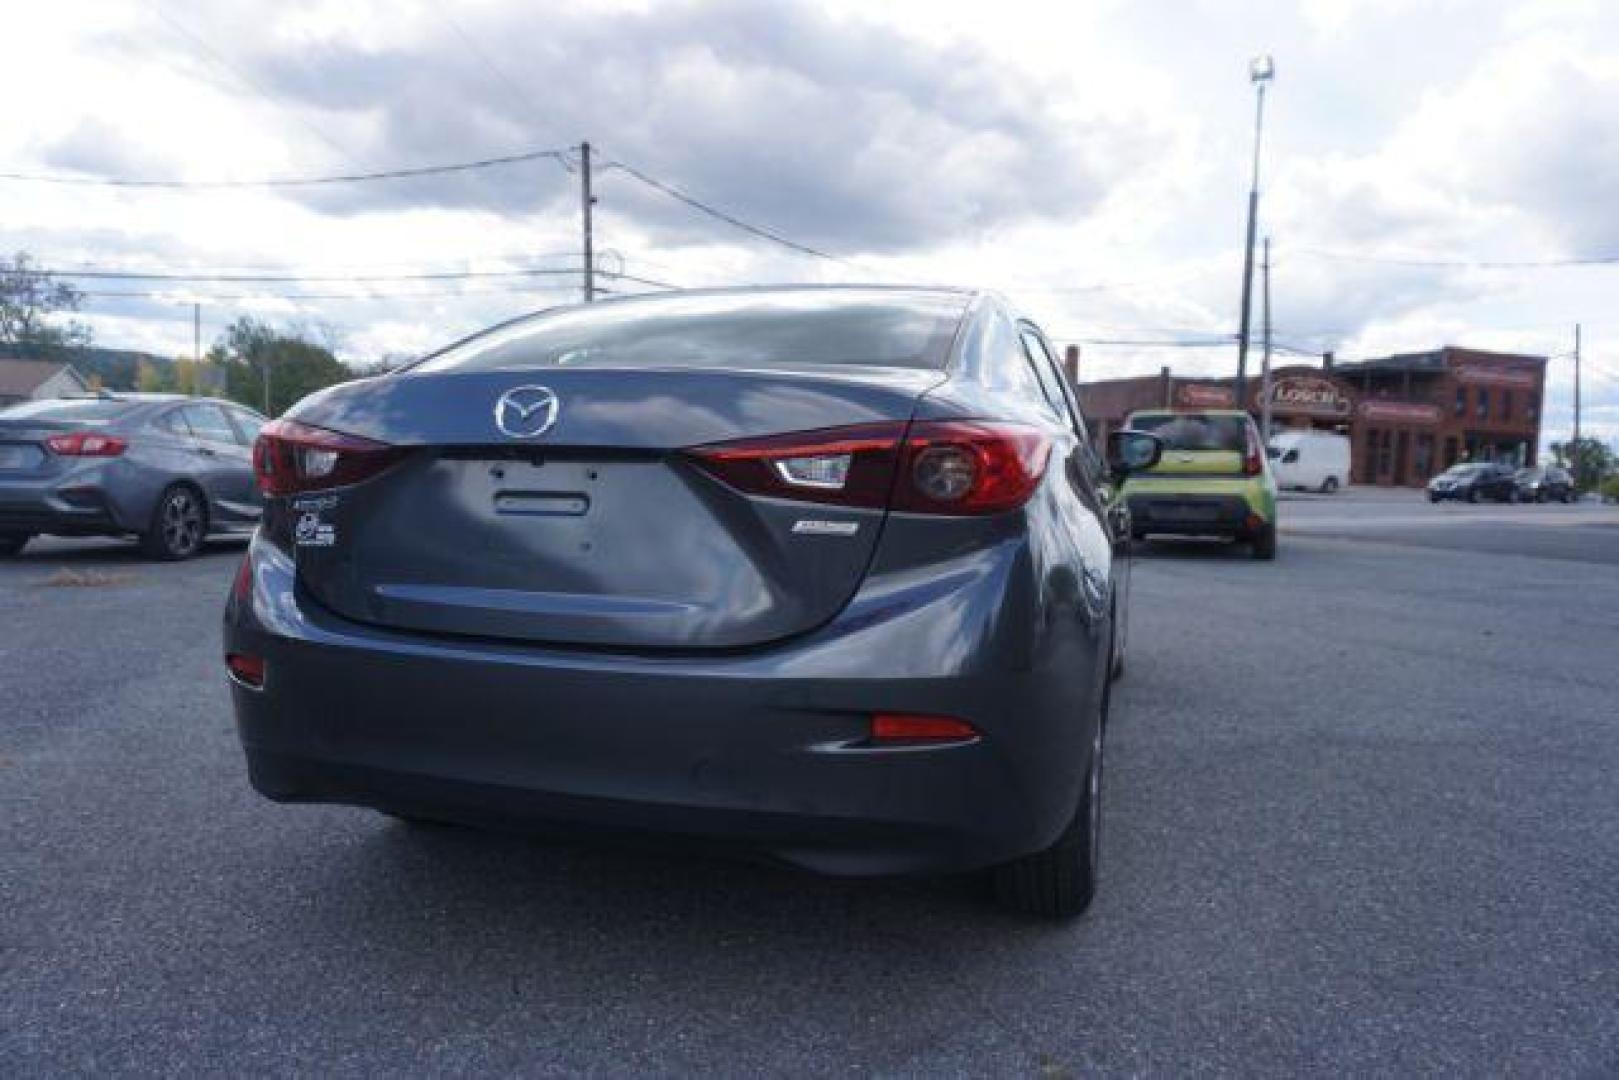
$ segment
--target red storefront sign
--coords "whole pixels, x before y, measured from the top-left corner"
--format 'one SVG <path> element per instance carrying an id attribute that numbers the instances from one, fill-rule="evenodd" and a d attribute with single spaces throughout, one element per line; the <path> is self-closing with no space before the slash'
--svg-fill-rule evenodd
<path id="1" fill-rule="evenodd" d="M 1364 401 L 1359 407 L 1359 413 L 1362 418 L 1372 421 L 1430 425 L 1439 423 L 1441 417 L 1441 409 L 1435 405 L 1419 403 L 1387 401 Z"/>
<path id="2" fill-rule="evenodd" d="M 1532 389 L 1537 385 L 1536 373 L 1528 370 L 1512 368 L 1499 368 L 1465 365 L 1455 368 L 1455 378 L 1462 383 Z"/>
<path id="3" fill-rule="evenodd" d="M 1200 408 L 1228 408 L 1234 406 L 1234 393 L 1229 387 L 1184 383 L 1176 388 L 1176 403 L 1182 407 Z"/>
<path id="4" fill-rule="evenodd" d="M 1350 411 L 1350 401 L 1336 385 L 1327 379 L 1314 376 L 1288 376 L 1277 379 L 1272 385 L 1271 400 L 1272 411 L 1276 413 L 1325 417 L 1346 417 Z"/>

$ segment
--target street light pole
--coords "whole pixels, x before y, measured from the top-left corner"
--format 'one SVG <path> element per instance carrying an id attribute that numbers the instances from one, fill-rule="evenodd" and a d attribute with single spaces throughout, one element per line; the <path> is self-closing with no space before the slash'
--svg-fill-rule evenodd
<path id="1" fill-rule="evenodd" d="M 1264 444 L 1269 447 L 1272 431 L 1272 349 L 1270 236 L 1266 236 L 1263 242 L 1262 285 L 1262 339 L 1263 343 L 1261 387 L 1261 431 Z"/>
<path id="2" fill-rule="evenodd" d="M 1257 222 L 1262 134 L 1266 84 L 1275 77 L 1274 63 L 1270 55 L 1261 55 L 1250 62 L 1250 79 L 1256 89 L 1256 113 L 1253 152 L 1251 185 L 1249 194 L 1240 321 L 1238 366 L 1235 389 L 1239 407 L 1244 407 L 1246 384 L 1246 367 L 1250 336 L 1254 256 Z"/>

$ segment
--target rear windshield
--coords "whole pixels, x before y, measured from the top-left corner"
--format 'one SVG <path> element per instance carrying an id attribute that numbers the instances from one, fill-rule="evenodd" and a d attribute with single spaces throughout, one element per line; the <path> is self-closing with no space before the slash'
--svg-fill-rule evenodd
<path id="1" fill-rule="evenodd" d="M 1130 421 L 1135 429 L 1152 433 L 1160 437 L 1168 450 L 1185 451 L 1219 451 L 1245 453 L 1247 447 L 1246 420 L 1239 416 L 1215 415 L 1188 413 L 1139 414 Z"/>
<path id="2" fill-rule="evenodd" d="M 81 399 L 51 399 L 22 402 L 0 410 L 0 420 L 24 420 L 44 422 L 74 422 L 99 423 L 115 419 L 134 407 L 134 403 L 115 399 L 85 398 Z"/>
<path id="3" fill-rule="evenodd" d="M 527 370 L 562 367 L 633 368 L 672 367 L 747 368 L 839 364 L 941 369 L 969 297 L 951 294 L 898 294 L 867 290 L 809 290 L 760 293 L 685 295 L 596 304 L 536 315 L 461 343 L 412 367 L 413 371 Z"/>

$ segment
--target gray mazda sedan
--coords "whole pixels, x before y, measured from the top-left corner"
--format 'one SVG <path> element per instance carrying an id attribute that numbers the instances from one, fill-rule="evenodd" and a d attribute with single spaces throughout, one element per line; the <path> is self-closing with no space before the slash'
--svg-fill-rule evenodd
<path id="1" fill-rule="evenodd" d="M 25 402 L 0 410 L 0 555 L 16 555 L 35 535 L 136 537 L 147 554 L 158 559 L 183 559 L 196 554 L 209 534 L 245 534 L 257 526 L 262 504 L 251 466 L 250 449 L 265 418 L 231 402 L 160 394 L 104 393 L 93 395 Z"/>
<path id="2" fill-rule="evenodd" d="M 830 874 L 929 873 L 989 869 L 1005 902 L 1038 915 L 1072 916 L 1087 907 L 1095 887 L 1103 748 L 1110 682 L 1124 648 L 1128 521 L 1111 490 L 1127 470 L 1151 467 L 1161 448 L 1151 434 L 1116 432 L 1104 461 L 1091 449 L 1076 393 L 1039 329 L 993 295 L 940 289 L 792 287 L 670 293 L 555 309 L 500 325 L 391 374 L 318 392 L 262 431 L 253 458 L 267 507 L 226 606 L 224 655 L 253 786 L 276 801 L 360 804 L 409 820 L 648 833 L 720 845 Z"/>

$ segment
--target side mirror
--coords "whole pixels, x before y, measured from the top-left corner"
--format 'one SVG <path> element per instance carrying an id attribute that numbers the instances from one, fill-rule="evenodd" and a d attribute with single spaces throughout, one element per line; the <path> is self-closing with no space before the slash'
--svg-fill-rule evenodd
<path id="1" fill-rule="evenodd" d="M 1151 469 L 1160 461 L 1163 449 L 1163 442 L 1158 436 L 1145 432 L 1128 429 L 1122 429 L 1109 434 L 1107 440 L 1107 461 L 1109 469 L 1116 480 L 1122 480 L 1131 474 Z"/>

